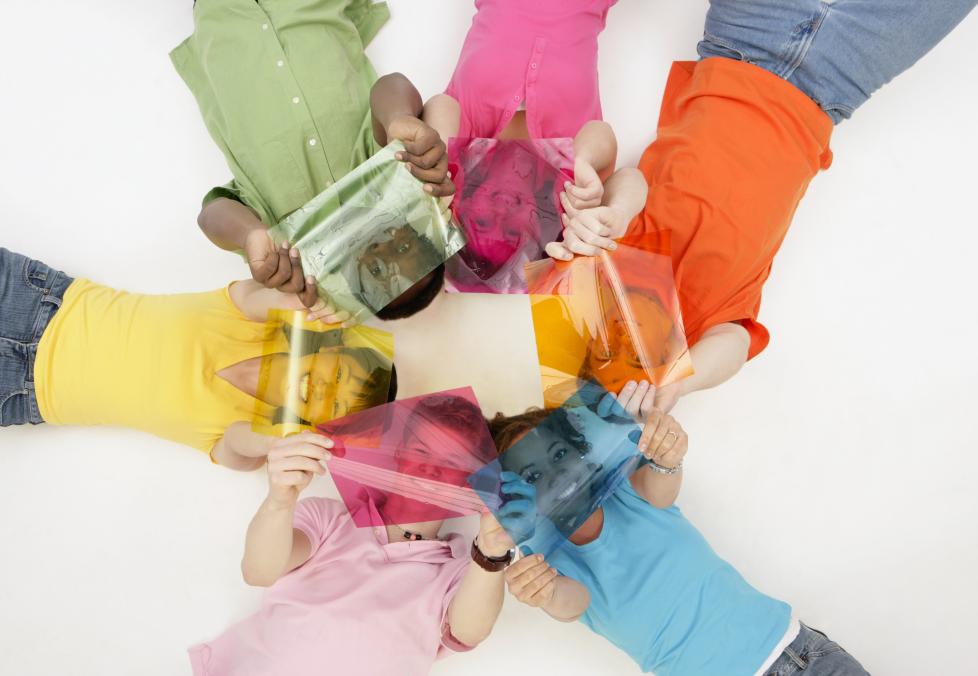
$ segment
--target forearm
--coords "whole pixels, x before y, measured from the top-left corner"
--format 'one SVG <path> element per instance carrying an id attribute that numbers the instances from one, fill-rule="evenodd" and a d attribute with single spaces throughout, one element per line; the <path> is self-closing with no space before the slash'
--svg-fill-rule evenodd
<path id="1" fill-rule="evenodd" d="M 245 457 L 259 459 L 263 463 L 275 438 L 254 432 L 251 428 L 251 423 L 246 421 L 238 421 L 229 426 L 226 430 L 223 439 L 224 445 L 228 451 Z"/>
<path id="2" fill-rule="evenodd" d="M 488 572 L 472 561 L 450 605 L 448 613 L 448 622 L 453 637 L 467 646 L 476 646 L 488 637 L 491 632 L 502 607 L 504 592 L 504 572 Z"/>
<path id="3" fill-rule="evenodd" d="M 555 580 L 556 589 L 553 597 L 550 602 L 540 607 L 554 619 L 564 622 L 576 621 L 588 608 L 590 601 L 590 596 L 586 587 L 575 580 L 564 576 L 558 576 Z"/>
<path id="4" fill-rule="evenodd" d="M 209 202 L 201 211 L 198 217 L 198 225 L 204 233 L 214 244 L 223 249 L 231 251 L 243 250 L 249 233 L 257 229 L 265 229 L 269 227 L 259 219 L 255 211 L 241 203 L 234 200 L 222 197 Z"/>
<path id="5" fill-rule="evenodd" d="M 460 120 L 460 106 L 455 99 L 445 94 L 440 94 L 431 98 L 424 106 L 423 121 L 437 132 L 443 141 L 448 142 L 448 140 L 458 135 Z"/>
<path id="6" fill-rule="evenodd" d="M 419 92 L 406 76 L 400 73 L 392 73 L 379 78 L 372 88 L 370 102 L 372 112 L 374 133 L 376 141 L 382 146 L 388 145 L 387 131 L 391 124 L 397 117 L 406 116 L 420 118 L 424 108 L 422 99 Z"/>
<path id="7" fill-rule="evenodd" d="M 631 477 L 632 485 L 638 495 L 639 495 L 653 506 L 660 509 L 666 509 L 674 503 L 680 491 L 682 483 L 682 470 L 670 475 L 655 472 L 646 465 L 635 472 Z"/>
<path id="8" fill-rule="evenodd" d="M 622 168 L 615 172 L 605 184 L 603 204 L 618 213 L 621 217 L 610 235 L 611 239 L 618 239 L 626 233 L 629 224 L 633 219 L 645 206 L 648 193 L 648 185 L 643 174 L 636 168 Z"/>
<path id="9" fill-rule="evenodd" d="M 732 378 L 746 364 L 750 343 L 750 335 L 741 325 L 734 323 L 724 323 L 710 328 L 696 344 L 689 350 L 695 373 L 680 382 L 681 395 L 714 387 Z"/>
<path id="10" fill-rule="evenodd" d="M 282 505 L 266 499 L 250 523 L 247 533 L 244 556 L 242 562 L 242 574 L 248 584 L 260 586 L 270 586 L 287 571 L 293 548 L 293 528 L 294 504 Z"/>
<path id="11" fill-rule="evenodd" d="M 617 157 L 617 141 L 614 133 L 610 125 L 602 121 L 592 120 L 585 124 L 575 138 L 574 144 L 575 160 L 587 162 L 598 174 L 603 181 L 607 179 L 614 170 Z"/>

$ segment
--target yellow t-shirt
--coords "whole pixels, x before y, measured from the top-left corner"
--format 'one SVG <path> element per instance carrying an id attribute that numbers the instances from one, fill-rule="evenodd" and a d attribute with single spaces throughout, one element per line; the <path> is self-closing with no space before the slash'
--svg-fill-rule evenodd
<path id="1" fill-rule="evenodd" d="M 229 287 L 203 293 L 168 295 L 131 294 L 79 279 L 68 287 L 62 305 L 46 329 L 38 347 L 35 366 L 35 386 L 40 413 L 47 423 L 58 424 L 127 426 L 209 452 L 231 423 L 251 420 L 254 414 L 270 417 L 272 409 L 215 374 L 226 367 L 261 355 L 267 338 L 273 338 L 275 329 L 246 318 L 230 299 Z"/>

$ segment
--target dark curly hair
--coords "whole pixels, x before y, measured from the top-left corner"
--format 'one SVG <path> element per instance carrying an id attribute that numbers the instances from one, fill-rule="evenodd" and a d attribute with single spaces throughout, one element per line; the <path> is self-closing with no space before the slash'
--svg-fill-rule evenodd
<path id="1" fill-rule="evenodd" d="M 488 422 L 498 455 L 502 455 L 527 433 L 537 428 L 544 428 L 565 440 L 583 455 L 589 452 L 592 447 L 585 437 L 571 422 L 565 408 L 554 408 L 546 409 L 533 407 L 522 414 L 509 416 L 499 413 Z"/>

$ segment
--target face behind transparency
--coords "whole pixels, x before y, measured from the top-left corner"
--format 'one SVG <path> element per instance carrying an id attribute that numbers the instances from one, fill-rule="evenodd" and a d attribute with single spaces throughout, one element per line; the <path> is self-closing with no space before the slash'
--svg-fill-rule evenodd
<path id="1" fill-rule="evenodd" d="M 635 344 L 628 335 L 626 318 L 608 290 L 603 288 L 602 293 L 603 314 L 605 330 L 596 331 L 588 350 L 584 372 L 585 377 L 598 379 L 604 388 L 612 392 L 619 392 L 628 381 L 650 380 Z M 628 296 L 636 325 L 637 335 L 642 337 L 648 368 L 654 369 L 668 363 L 670 359 L 676 359 L 681 351 L 674 322 L 658 298 L 639 290 L 630 290 Z"/>
<path id="2" fill-rule="evenodd" d="M 423 241 L 418 232 L 408 224 L 387 226 L 365 246 L 357 257 L 356 271 L 363 294 L 375 308 L 382 308 L 400 296 L 428 274 L 440 261 L 434 260 L 430 245 Z"/>
<path id="3" fill-rule="evenodd" d="M 537 181 L 537 158 L 518 148 L 493 161 L 490 173 L 475 189 L 471 195 L 459 203 L 458 214 L 466 229 L 468 244 L 462 255 L 469 267 L 482 279 L 491 278 L 527 241 L 540 241 L 540 220 L 537 196 L 533 190 Z"/>
<path id="4" fill-rule="evenodd" d="M 537 513 L 547 518 L 565 535 L 571 535 L 594 509 L 596 496 L 600 491 L 604 479 L 601 465 L 588 460 L 588 451 L 577 446 L 547 424 L 541 424 L 526 434 L 501 456 L 502 470 L 518 474 L 522 481 L 535 489 Z"/>
<path id="5" fill-rule="evenodd" d="M 344 416 L 361 408 L 371 374 L 352 349 L 340 347 L 323 347 L 318 352 L 304 356 L 295 362 L 290 363 L 289 355 L 282 353 L 272 356 L 267 374 L 266 386 L 260 394 L 262 399 L 273 406 L 284 407 L 309 423 L 316 424 Z"/>

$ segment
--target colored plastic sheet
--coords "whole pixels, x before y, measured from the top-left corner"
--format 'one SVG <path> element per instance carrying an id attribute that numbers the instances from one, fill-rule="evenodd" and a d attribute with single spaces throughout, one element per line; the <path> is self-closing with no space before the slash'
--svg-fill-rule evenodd
<path id="1" fill-rule="evenodd" d="M 389 397 L 393 367 L 394 343 L 392 333 L 360 325 L 347 328 L 305 320 L 306 311 L 271 310 L 269 314 L 259 371 L 252 427 L 257 432 L 278 437 L 313 428 L 322 423 L 386 403 Z"/>
<path id="2" fill-rule="evenodd" d="M 469 478 L 470 484 L 524 554 L 539 553 L 547 556 L 560 547 L 587 519 L 642 464 L 643 458 L 637 451 L 641 430 L 613 398 L 605 400 L 609 405 L 597 406 L 608 393 L 598 385 L 586 382 L 580 390 L 551 412 L 498 458 Z"/>
<path id="3" fill-rule="evenodd" d="M 483 503 L 467 483 L 468 477 L 495 457 L 495 447 L 472 388 L 462 388 L 397 401 L 322 425 L 318 429 L 334 441 L 334 455 L 327 466 L 341 497 L 358 527 L 378 526 L 378 520 L 387 525 L 422 523 L 484 512 Z"/>
<path id="4" fill-rule="evenodd" d="M 450 212 L 443 202 L 425 192 L 422 185 L 394 155 L 404 147 L 400 142 L 393 142 L 271 229 L 275 242 L 287 240 L 299 249 L 305 273 L 315 276 L 320 295 L 359 321 L 377 313 L 459 251 L 465 244 L 464 235 L 452 220 Z"/>
<path id="5" fill-rule="evenodd" d="M 621 240 L 615 252 L 603 251 L 596 257 L 576 257 L 570 261 L 541 260 L 526 267 L 545 405 L 558 406 L 579 388 L 581 382 L 595 381 L 610 392 L 619 392 L 628 381 L 647 381 L 659 387 L 675 382 L 693 373 L 675 287 L 671 258 L 658 237 L 640 236 Z"/>
<path id="6" fill-rule="evenodd" d="M 562 233 L 560 195 L 566 181 L 573 180 L 573 140 L 569 138 L 525 140 L 471 139 L 454 138 L 449 143 L 450 168 L 457 190 L 452 209 L 468 240 L 467 246 L 446 264 L 446 279 L 453 291 L 481 293 L 527 293 L 524 264 L 544 258 L 546 244 L 558 239 Z"/>

